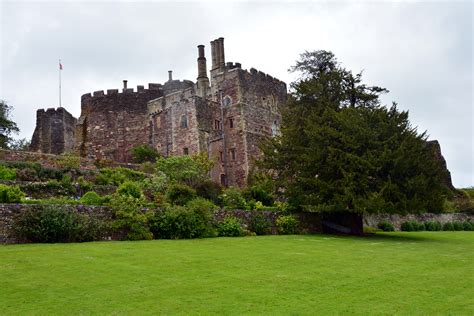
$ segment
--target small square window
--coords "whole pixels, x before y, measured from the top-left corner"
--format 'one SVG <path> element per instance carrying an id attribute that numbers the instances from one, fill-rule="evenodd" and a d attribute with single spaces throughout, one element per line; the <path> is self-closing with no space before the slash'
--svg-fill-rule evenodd
<path id="1" fill-rule="evenodd" d="M 189 150 L 186 146 L 184 149 L 183 147 L 183 153 L 184 155 L 188 155 L 189 154 Z"/>

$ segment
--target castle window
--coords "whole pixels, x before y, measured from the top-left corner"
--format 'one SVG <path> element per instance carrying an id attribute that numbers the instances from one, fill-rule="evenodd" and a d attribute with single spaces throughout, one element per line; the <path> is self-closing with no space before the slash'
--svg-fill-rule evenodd
<path id="1" fill-rule="evenodd" d="M 215 120 L 214 123 L 214 128 L 215 130 L 219 130 L 221 129 L 221 125 L 219 120 Z"/>
<path id="2" fill-rule="evenodd" d="M 221 174 L 220 178 L 221 184 L 221 185 L 226 186 L 226 176 L 225 174 Z"/>
<path id="3" fill-rule="evenodd" d="M 275 120 L 272 125 L 272 137 L 275 137 L 280 135 L 279 125 L 277 120 Z"/>
<path id="4" fill-rule="evenodd" d="M 185 116 L 184 114 L 181 118 L 181 128 L 188 128 L 188 122 L 186 114 Z"/>
<path id="5" fill-rule="evenodd" d="M 233 122 L 233 118 L 229 118 L 229 127 L 232 128 L 234 127 Z"/>
<path id="6" fill-rule="evenodd" d="M 184 147 L 183 150 L 183 154 L 185 155 L 189 155 L 189 149 L 186 147 Z"/>
<path id="7" fill-rule="evenodd" d="M 219 161 L 222 162 L 223 162 L 223 152 L 221 151 L 219 151 Z"/>
<path id="8" fill-rule="evenodd" d="M 223 105 L 227 107 L 227 106 L 231 106 L 232 104 L 232 98 L 229 96 L 225 96 L 223 100 Z"/>
<path id="9" fill-rule="evenodd" d="M 236 158 L 236 155 L 235 148 L 233 148 L 229 150 L 231 157 L 231 158 L 234 162 Z"/>

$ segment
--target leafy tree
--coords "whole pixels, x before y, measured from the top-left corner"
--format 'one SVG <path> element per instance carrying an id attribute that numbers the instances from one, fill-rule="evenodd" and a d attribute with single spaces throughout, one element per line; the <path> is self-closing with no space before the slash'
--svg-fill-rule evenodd
<path id="1" fill-rule="evenodd" d="M 5 100 L 0 100 L 0 148 L 6 149 L 12 140 L 11 135 L 19 132 L 19 128 L 18 128 L 16 123 L 10 120 L 10 115 L 12 107 L 7 104 Z"/>
<path id="2" fill-rule="evenodd" d="M 351 212 L 356 214 L 382 212 L 396 213 L 441 211 L 445 189 L 442 184 L 443 171 L 430 148 L 426 145 L 427 133 L 419 133 L 409 123 L 408 112 L 398 110 L 395 103 L 390 108 L 382 107 L 378 96 L 389 91 L 383 88 L 362 84 L 362 73 L 354 75 L 339 64 L 331 52 L 318 51 L 302 53 L 301 58 L 291 70 L 301 72 L 301 77 L 291 85 L 293 90 L 282 118 L 281 136 L 268 141 L 262 148 L 265 155 L 261 164 L 274 178 L 280 193 L 286 196 L 291 207 L 315 212 Z"/>
<path id="3" fill-rule="evenodd" d="M 138 146 L 137 146 L 132 149 L 132 153 L 133 161 L 136 163 L 151 162 L 155 162 L 156 160 L 159 156 L 158 152 L 153 148 L 147 145 L 140 145 Z"/>
<path id="4" fill-rule="evenodd" d="M 190 156 L 172 156 L 166 158 L 162 157 L 157 160 L 157 171 L 165 174 L 170 180 L 180 182 L 188 185 L 193 186 L 200 182 L 205 181 L 209 178 L 209 172 L 214 162 L 208 158 L 206 153 Z"/>

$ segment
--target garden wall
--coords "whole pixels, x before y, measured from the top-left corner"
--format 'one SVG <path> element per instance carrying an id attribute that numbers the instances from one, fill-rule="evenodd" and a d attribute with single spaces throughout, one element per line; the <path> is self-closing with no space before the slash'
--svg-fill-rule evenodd
<path id="1" fill-rule="evenodd" d="M 22 243 L 26 241 L 19 240 L 14 234 L 12 229 L 16 216 L 30 210 L 35 211 L 48 206 L 46 205 L 16 204 L 0 204 L 0 244 L 11 243 Z M 271 223 L 270 228 L 271 234 L 277 234 L 276 219 L 283 214 L 281 212 L 263 211 L 229 210 L 220 210 L 214 213 L 215 220 L 220 221 L 229 216 L 237 217 L 242 223 L 244 228 L 250 227 L 251 217 L 256 214 L 261 214 Z M 322 232 L 321 220 L 319 215 L 315 213 L 298 213 L 293 215 L 298 216 L 300 223 L 299 231 L 306 233 L 313 233 Z M 103 206 L 95 206 L 73 205 L 71 207 L 82 213 L 98 215 L 100 219 L 108 220 L 112 220 L 112 214 L 108 208 Z M 117 239 L 121 236 L 113 234 L 104 239 Z"/>
<path id="2" fill-rule="evenodd" d="M 12 231 L 12 227 L 14 223 L 16 217 L 20 214 L 29 210 L 39 210 L 47 206 L 45 205 L 14 204 L 0 204 L 0 243 L 21 243 L 25 241 L 21 240 L 18 240 Z M 94 214 L 102 219 L 107 220 L 111 220 L 111 214 L 107 207 L 97 206 L 93 206 L 75 205 L 77 206 L 70 206 L 74 208 L 79 212 L 89 214 Z"/>
<path id="3" fill-rule="evenodd" d="M 396 230 L 400 230 L 401 226 L 403 222 L 415 220 L 419 222 L 434 221 L 438 221 L 442 224 L 449 222 L 458 221 L 465 221 L 469 220 L 474 222 L 474 214 L 460 213 L 446 213 L 440 214 L 426 213 L 424 214 L 412 214 L 408 215 L 388 214 L 378 214 L 364 215 L 363 220 L 364 226 L 372 227 L 376 228 L 381 221 L 387 221 L 393 224 Z"/>

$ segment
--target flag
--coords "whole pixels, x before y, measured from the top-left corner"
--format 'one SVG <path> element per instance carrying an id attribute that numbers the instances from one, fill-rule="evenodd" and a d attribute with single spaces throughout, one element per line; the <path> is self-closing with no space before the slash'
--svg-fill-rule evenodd
<path id="1" fill-rule="evenodd" d="M 63 67 L 60 61 L 59 64 L 59 69 L 62 70 L 63 70 Z"/>

